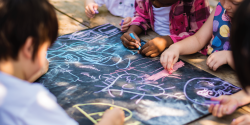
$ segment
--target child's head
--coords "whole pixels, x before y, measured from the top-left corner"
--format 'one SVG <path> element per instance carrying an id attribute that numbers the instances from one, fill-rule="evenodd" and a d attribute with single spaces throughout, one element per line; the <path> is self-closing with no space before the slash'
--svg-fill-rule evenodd
<path id="1" fill-rule="evenodd" d="M 226 9 L 227 14 L 231 17 L 233 17 L 235 12 L 239 6 L 242 2 L 244 0 L 220 0 L 221 4 L 222 5 L 224 9 Z"/>
<path id="2" fill-rule="evenodd" d="M 174 4 L 178 1 L 180 0 L 150 0 L 150 1 L 154 6 L 154 7 L 158 8 L 162 7 L 166 7 L 170 6 Z"/>
<path id="3" fill-rule="evenodd" d="M 25 74 L 26 78 L 29 77 L 33 73 L 37 71 L 44 65 L 46 57 L 46 52 L 48 47 L 56 40 L 58 33 L 58 23 L 57 19 L 56 14 L 52 5 L 46 0 L 0 0 L 0 63 L 8 61 L 17 62 L 21 64 L 28 65 L 28 67 L 22 67 L 27 68 L 31 71 Z"/>
<path id="4" fill-rule="evenodd" d="M 250 0 L 245 0 L 239 7 L 236 12 L 232 21 L 231 35 L 230 37 L 231 47 L 233 52 L 233 56 L 235 64 L 235 67 L 238 77 L 243 88 L 244 89 L 246 90 L 247 87 L 250 87 L 250 22 Z"/>

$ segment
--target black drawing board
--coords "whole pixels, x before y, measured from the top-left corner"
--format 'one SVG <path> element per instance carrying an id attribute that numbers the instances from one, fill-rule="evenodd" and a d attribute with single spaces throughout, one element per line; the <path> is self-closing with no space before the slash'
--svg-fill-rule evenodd
<path id="1" fill-rule="evenodd" d="M 73 118 L 82 125 L 91 125 L 96 122 L 99 121 L 105 110 L 111 107 L 120 107 L 125 111 L 126 119 L 125 124 L 165 124 L 163 125 L 185 124 L 209 114 L 207 110 L 207 104 L 204 104 L 209 98 L 227 94 L 228 95 L 238 92 L 241 89 L 185 62 L 179 59 L 179 69 L 172 74 L 167 74 L 161 65 L 158 57 L 154 58 L 143 57 L 142 55 L 138 54 L 136 50 L 129 50 L 122 45 L 120 38 L 122 34 L 119 29 L 114 26 L 109 24 L 105 24 L 94 28 L 80 31 L 70 34 L 60 36 L 52 47 L 48 49 L 47 58 L 50 63 L 48 72 L 37 81 L 46 87 L 57 97 L 58 103 L 62 106 L 69 116 Z"/>

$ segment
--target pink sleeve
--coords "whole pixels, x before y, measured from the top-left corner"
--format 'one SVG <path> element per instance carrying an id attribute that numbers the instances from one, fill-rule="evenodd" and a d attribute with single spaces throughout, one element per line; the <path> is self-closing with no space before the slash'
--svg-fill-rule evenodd
<path id="1" fill-rule="evenodd" d="M 135 14 L 130 25 L 136 25 L 140 27 L 141 29 L 142 27 L 142 30 L 146 31 L 151 28 L 150 25 L 150 21 L 148 11 L 146 8 L 146 7 L 145 3 L 146 4 L 144 0 L 136 0 L 135 5 Z"/>

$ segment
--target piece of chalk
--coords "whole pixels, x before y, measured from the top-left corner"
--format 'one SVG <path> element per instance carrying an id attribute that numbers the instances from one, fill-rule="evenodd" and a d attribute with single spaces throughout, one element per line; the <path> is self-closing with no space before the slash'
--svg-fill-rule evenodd
<path id="1" fill-rule="evenodd" d="M 94 10 L 96 15 L 97 14 L 100 12 L 98 10 Z"/>
<path id="2" fill-rule="evenodd" d="M 128 34 L 134 39 L 136 40 L 136 39 L 133 33 Z M 138 49 L 140 50 L 141 49 L 140 45 Z"/>
<path id="3" fill-rule="evenodd" d="M 220 104 L 220 102 L 219 101 L 215 101 L 207 100 L 203 103 L 208 104 Z"/>
<path id="4" fill-rule="evenodd" d="M 114 107 L 110 107 L 110 110 L 114 109 L 112 108 Z"/>
<path id="5" fill-rule="evenodd" d="M 121 27 L 123 25 L 124 21 L 124 19 L 122 19 L 121 23 Z"/>

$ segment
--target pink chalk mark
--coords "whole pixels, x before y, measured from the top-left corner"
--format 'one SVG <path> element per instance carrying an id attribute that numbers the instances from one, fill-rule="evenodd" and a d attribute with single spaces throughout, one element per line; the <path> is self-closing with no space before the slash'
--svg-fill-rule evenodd
<path id="1" fill-rule="evenodd" d="M 168 71 L 164 69 L 164 70 L 161 71 L 156 74 L 153 75 L 147 78 L 147 80 L 151 80 L 155 81 L 163 77 L 167 77 L 167 76 L 171 75 Z M 172 73 L 173 72 L 184 66 L 184 63 L 181 61 L 177 62 L 173 67 Z"/>

